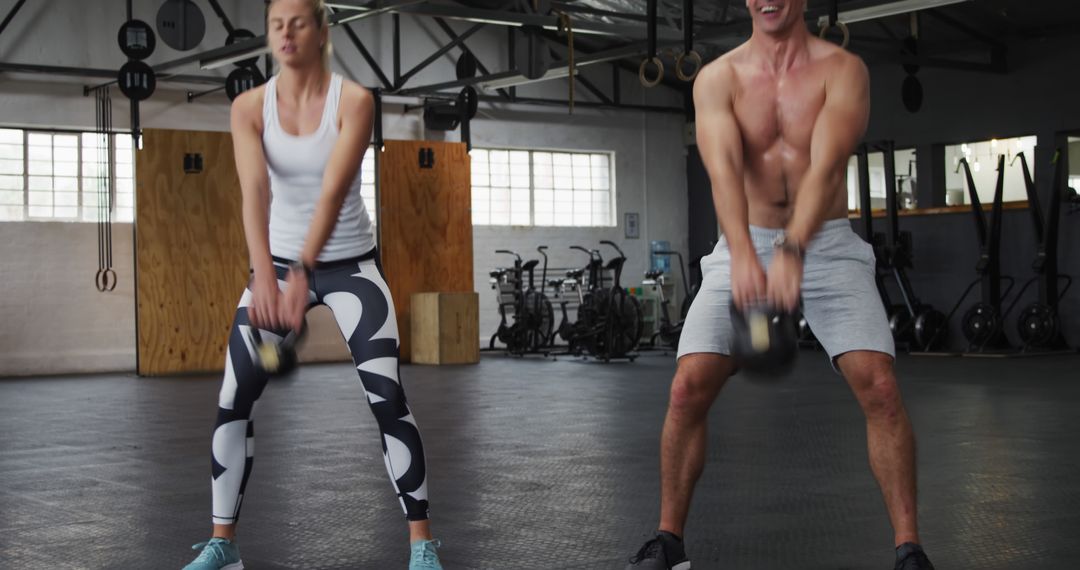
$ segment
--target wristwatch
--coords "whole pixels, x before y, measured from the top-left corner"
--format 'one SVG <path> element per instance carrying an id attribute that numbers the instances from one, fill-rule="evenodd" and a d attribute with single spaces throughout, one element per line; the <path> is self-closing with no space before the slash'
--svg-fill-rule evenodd
<path id="1" fill-rule="evenodd" d="M 312 269 L 300 261 L 291 261 L 288 266 L 290 271 L 302 272 L 305 276 L 310 282 L 312 275 Z"/>
<path id="2" fill-rule="evenodd" d="M 804 259 L 806 251 L 798 243 L 791 239 L 786 232 L 784 232 L 776 237 L 773 242 L 774 249 L 787 253 L 796 257 L 800 260 Z"/>

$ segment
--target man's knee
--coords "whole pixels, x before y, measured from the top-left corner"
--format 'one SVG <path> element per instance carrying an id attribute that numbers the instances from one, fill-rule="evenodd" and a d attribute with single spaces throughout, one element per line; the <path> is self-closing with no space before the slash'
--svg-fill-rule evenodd
<path id="1" fill-rule="evenodd" d="M 704 416 L 732 371 L 732 366 L 727 356 L 711 355 L 688 355 L 681 360 L 671 386 L 669 408 L 672 413 L 684 417 Z"/>
<path id="2" fill-rule="evenodd" d="M 875 366 L 861 373 L 852 383 L 856 387 L 857 397 L 868 418 L 893 420 L 903 413 L 903 406 L 901 396 L 895 376 L 890 366 Z"/>

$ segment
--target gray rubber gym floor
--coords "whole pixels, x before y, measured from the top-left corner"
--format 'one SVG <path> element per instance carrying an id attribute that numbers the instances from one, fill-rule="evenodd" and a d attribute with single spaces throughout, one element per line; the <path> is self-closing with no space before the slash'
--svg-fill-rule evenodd
<path id="1" fill-rule="evenodd" d="M 658 441 L 673 361 L 658 355 L 613 365 L 486 356 L 478 367 L 403 367 L 403 377 L 427 447 L 433 523 L 446 569 L 620 569 L 653 527 L 658 509 Z M 0 381 L 0 568 L 179 569 L 193 557 L 189 545 L 206 538 L 209 530 L 209 438 L 215 412 L 218 377 L 148 379 L 112 375 Z M 986 360 L 908 357 L 899 361 L 902 386 L 919 440 L 922 537 L 938 569 L 1076 568 L 1080 561 L 1080 462 L 1076 408 L 1080 404 L 1079 357 Z M 863 417 L 845 385 L 819 353 L 804 353 L 796 376 L 780 386 L 731 381 L 712 412 L 708 466 L 696 495 L 686 540 L 695 569 L 892 568 L 892 537 L 883 505 L 867 465 Z M 349 364 L 306 366 L 295 378 L 271 383 L 256 411 L 257 454 L 240 527 L 240 545 L 248 569 L 405 569 L 407 562 L 406 527 L 384 467 L 373 419 Z"/>

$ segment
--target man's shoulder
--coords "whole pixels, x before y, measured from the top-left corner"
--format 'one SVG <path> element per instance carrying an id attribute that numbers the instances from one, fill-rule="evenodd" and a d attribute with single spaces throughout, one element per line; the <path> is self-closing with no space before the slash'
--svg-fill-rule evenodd
<path id="1" fill-rule="evenodd" d="M 831 71 L 840 72 L 844 71 L 857 72 L 864 71 L 866 68 L 865 64 L 860 57 L 845 49 L 831 42 L 812 36 L 811 37 L 812 58 L 823 62 L 829 67 Z"/>
<path id="2" fill-rule="evenodd" d="M 742 45 L 725 53 L 704 65 L 698 75 L 698 81 L 706 83 L 712 83 L 719 82 L 726 83 L 731 79 L 734 73 L 734 65 L 739 59 Z"/>

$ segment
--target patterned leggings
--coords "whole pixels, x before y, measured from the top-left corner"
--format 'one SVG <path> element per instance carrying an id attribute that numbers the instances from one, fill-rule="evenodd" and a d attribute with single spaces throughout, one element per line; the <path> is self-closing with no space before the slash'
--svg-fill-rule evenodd
<path id="1" fill-rule="evenodd" d="M 428 519 L 428 508 L 425 459 L 419 430 L 409 408 L 399 376 L 399 334 L 389 289 L 372 252 L 358 258 L 321 263 L 315 268 L 309 283 L 310 306 L 324 304 L 330 308 L 347 343 L 380 431 L 386 466 L 408 521 Z M 239 302 L 229 339 L 223 383 L 220 391 L 217 419 L 212 441 L 213 523 L 230 524 L 237 522 L 246 484 L 252 468 L 254 434 L 252 412 L 269 378 L 252 363 L 253 348 L 247 308 L 252 302 L 250 284 Z M 288 261 L 274 258 L 279 286 L 284 286 Z M 259 330 L 264 342 L 281 342 L 286 332 Z"/>

